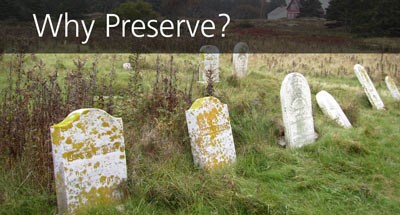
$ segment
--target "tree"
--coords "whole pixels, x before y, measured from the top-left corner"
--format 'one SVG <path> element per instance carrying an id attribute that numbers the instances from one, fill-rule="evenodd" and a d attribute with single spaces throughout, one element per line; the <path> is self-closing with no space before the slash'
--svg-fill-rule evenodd
<path id="1" fill-rule="evenodd" d="M 159 14 L 153 10 L 152 5 L 146 2 L 141 1 L 133 2 L 129 1 L 121 4 L 112 11 L 121 17 L 121 18 L 135 20 L 135 19 L 139 19 L 146 20 L 155 18 L 159 16 Z"/>
<path id="2" fill-rule="evenodd" d="M 17 5 L 16 1 L 12 0 L 2 0 L 4 1 L 0 1 L 0 20 L 8 19 L 13 18 L 17 18 L 18 5 Z"/>
<path id="3" fill-rule="evenodd" d="M 400 36 L 400 1 L 396 0 L 382 0 L 378 1 L 370 0 L 332 0 L 328 9 L 327 10 L 327 20 L 335 20 L 343 25 L 351 32 L 367 35 L 384 36 Z"/>
<path id="4" fill-rule="evenodd" d="M 323 14 L 324 13 L 322 7 L 321 2 L 318 0 L 300 0 L 300 6 L 301 4 L 300 11 L 300 17 L 321 17 Z"/>

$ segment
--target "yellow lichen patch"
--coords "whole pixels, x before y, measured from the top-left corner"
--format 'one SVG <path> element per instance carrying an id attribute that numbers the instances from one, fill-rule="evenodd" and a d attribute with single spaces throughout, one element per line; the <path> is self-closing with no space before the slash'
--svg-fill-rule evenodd
<path id="1" fill-rule="evenodd" d="M 100 183 L 104 184 L 107 178 L 106 176 L 101 176 L 100 179 Z"/>
<path id="2" fill-rule="evenodd" d="M 79 149 L 78 150 L 82 148 L 84 145 L 84 143 L 82 142 L 74 144 L 71 146 L 75 149 Z"/>
<path id="3" fill-rule="evenodd" d="M 68 137 L 66 140 L 67 145 L 68 144 L 72 144 L 72 140 L 71 137 Z"/>
<path id="4" fill-rule="evenodd" d="M 99 161 L 98 163 L 97 161 L 94 165 L 94 169 L 98 168 L 100 165 Z"/>
<path id="5" fill-rule="evenodd" d="M 197 123 L 200 130 L 202 134 L 201 133 L 202 136 L 206 135 L 210 135 L 210 142 L 212 146 L 216 145 L 215 139 L 218 134 L 223 128 L 221 130 L 217 124 L 218 119 L 219 115 L 219 112 L 215 107 L 208 112 L 205 112 L 198 115 L 197 118 Z"/>
<path id="6" fill-rule="evenodd" d="M 78 123 L 77 122 L 76 127 L 80 129 L 84 132 L 85 132 L 85 128 L 83 124 L 82 123 Z"/>
<path id="7" fill-rule="evenodd" d="M 91 135 L 95 135 L 99 133 L 97 129 L 93 129 L 90 133 Z"/>
<path id="8" fill-rule="evenodd" d="M 72 127 L 72 123 L 78 121 L 80 118 L 80 113 L 78 112 L 71 114 L 61 122 L 52 126 L 54 128 L 59 128 L 63 130 L 67 130 Z"/>
<path id="9" fill-rule="evenodd" d="M 119 129 L 115 126 L 113 126 L 112 129 L 113 132 L 117 131 Z"/>
<path id="10" fill-rule="evenodd" d="M 117 203 L 120 199 L 116 199 L 113 195 L 116 189 L 116 186 L 110 186 L 112 187 L 105 186 L 101 186 L 103 187 L 95 188 L 96 187 L 91 188 L 88 192 L 83 191 L 78 197 L 78 202 L 80 202 L 76 206 L 78 213 L 83 212 L 88 208 L 90 207 L 102 205 L 108 205 Z M 91 203 L 89 204 L 83 204 L 85 203 Z"/>
<path id="11" fill-rule="evenodd" d="M 52 134 L 51 132 L 52 143 L 55 145 L 60 145 L 61 139 L 62 141 L 60 134 L 60 129 L 56 128 L 54 128 Z"/>
<path id="12" fill-rule="evenodd" d="M 117 134 L 118 135 L 114 135 L 110 137 L 110 139 L 112 142 L 116 140 L 117 139 L 121 138 L 121 136 Z"/>
<path id="13" fill-rule="evenodd" d="M 109 127 L 110 126 L 109 123 L 105 122 L 103 122 L 102 125 L 104 127 Z"/>
<path id="14" fill-rule="evenodd" d="M 201 108 L 204 101 L 205 100 L 209 97 L 204 97 L 206 98 L 201 98 L 196 100 L 192 105 L 190 109 L 192 110 L 196 109 Z"/>
<path id="15" fill-rule="evenodd" d="M 392 87 L 397 85 L 395 83 L 394 81 L 391 77 L 388 77 L 388 81 L 389 83 Z"/>
<path id="16" fill-rule="evenodd" d="M 119 142 L 115 142 L 114 145 L 114 147 L 119 148 L 121 145 L 121 143 Z"/>

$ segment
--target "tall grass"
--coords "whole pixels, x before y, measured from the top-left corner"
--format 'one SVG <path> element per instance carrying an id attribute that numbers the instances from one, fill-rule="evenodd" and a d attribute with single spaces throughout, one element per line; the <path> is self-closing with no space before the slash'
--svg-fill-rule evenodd
<path id="1" fill-rule="evenodd" d="M 195 99 L 211 94 L 206 85 L 196 84 L 197 70 L 197 55 L 5 55 L 1 61 L 0 81 L 1 85 L 0 136 L 0 214 L 51 214 L 56 212 L 56 201 L 53 184 L 49 131 L 50 125 L 59 122 L 70 112 L 78 108 L 91 107 L 102 108 L 115 115 L 123 116 L 128 166 L 128 199 L 123 203 L 124 209 L 105 206 L 89 210 L 88 214 L 281 214 L 377 213 L 394 214 L 400 213 L 400 178 L 398 172 L 400 165 L 398 141 L 400 137 L 400 104 L 391 100 L 390 95 L 381 80 L 388 73 L 399 80 L 398 55 L 298 55 L 290 54 L 250 55 L 249 75 L 241 80 L 233 76 L 229 55 L 221 55 L 221 82 L 212 84 L 212 94 L 228 104 L 238 161 L 232 169 L 209 173 L 197 169 L 193 164 L 184 113 Z M 302 72 L 308 78 L 313 94 L 323 89 L 334 95 L 354 125 L 354 129 L 344 130 L 323 115 L 314 102 L 313 109 L 316 129 L 320 136 L 316 144 L 296 150 L 287 150 L 276 144 L 283 134 L 279 96 L 280 85 L 284 75 L 292 71 Z M 387 111 L 380 112 L 372 109 L 351 68 L 356 63 L 362 63 L 367 67 L 387 107 Z M 133 70 L 122 70 L 122 62 L 131 62 Z"/>

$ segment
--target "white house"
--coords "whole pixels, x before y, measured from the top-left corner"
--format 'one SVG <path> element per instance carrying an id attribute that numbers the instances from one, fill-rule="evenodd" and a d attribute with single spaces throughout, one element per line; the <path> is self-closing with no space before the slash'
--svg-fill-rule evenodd
<path id="1" fill-rule="evenodd" d="M 275 9 L 269 13 L 268 14 L 268 20 L 276 20 L 284 18 L 293 19 L 297 17 L 300 13 L 300 7 L 301 9 L 300 0 L 286 0 L 286 5 L 283 5 Z M 326 13 L 326 9 L 330 6 L 329 5 L 330 0 L 318 0 L 321 2 L 324 13 Z"/>

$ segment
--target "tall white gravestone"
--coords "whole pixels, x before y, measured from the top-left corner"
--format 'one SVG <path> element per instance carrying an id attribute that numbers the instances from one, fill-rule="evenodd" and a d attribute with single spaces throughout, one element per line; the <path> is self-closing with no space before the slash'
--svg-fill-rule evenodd
<path id="1" fill-rule="evenodd" d="M 317 135 L 314 129 L 314 122 L 312 113 L 311 92 L 307 81 L 303 75 L 299 73 L 291 73 L 285 77 L 282 83 L 280 94 L 284 127 L 285 127 L 285 136 L 286 146 L 290 148 L 298 148 L 316 141 Z"/>
<path id="2" fill-rule="evenodd" d="M 370 102 L 375 108 L 379 110 L 383 110 L 384 108 L 384 104 L 374 85 L 364 67 L 358 64 L 357 63 L 354 67 L 354 71 L 366 94 Z"/>
<path id="3" fill-rule="evenodd" d="M 209 170 L 226 166 L 235 162 L 236 158 L 235 148 L 227 105 L 220 102 L 217 98 L 211 97 L 206 97 L 196 100 L 193 104 L 190 109 L 186 111 L 186 118 L 191 144 L 194 163 L 202 168 Z"/>
<path id="4" fill-rule="evenodd" d="M 385 79 L 386 84 L 392 96 L 396 101 L 400 101 L 400 93 L 397 87 L 395 82 L 391 77 L 387 76 Z"/>
<path id="5" fill-rule="evenodd" d="M 352 126 L 350 122 L 338 103 L 337 102 L 332 95 L 325 91 L 321 91 L 316 95 L 316 99 L 319 106 L 325 115 L 334 120 L 341 126 L 345 128 L 352 128 Z"/>
<path id="6" fill-rule="evenodd" d="M 246 76 L 248 69 L 248 54 L 249 48 L 247 44 L 242 42 L 240 42 L 236 44 L 234 48 L 233 58 L 234 74 L 239 77 L 243 77 Z"/>
<path id="7" fill-rule="evenodd" d="M 211 71 L 212 73 L 212 80 L 215 82 L 219 82 L 219 50 L 216 46 L 210 45 L 206 45 L 201 47 L 200 52 L 199 73 L 199 82 L 207 83 L 207 72 Z"/>
<path id="8" fill-rule="evenodd" d="M 127 171 L 125 153 L 125 145 L 123 135 L 123 124 L 122 119 L 113 117 L 104 111 L 97 109 L 83 109 L 72 112 L 62 122 L 51 127 L 52 150 L 54 163 L 57 199 L 60 214 L 69 213 L 73 214 L 80 210 L 91 206 L 117 202 L 123 197 L 122 192 L 119 187 L 127 178 Z"/>

